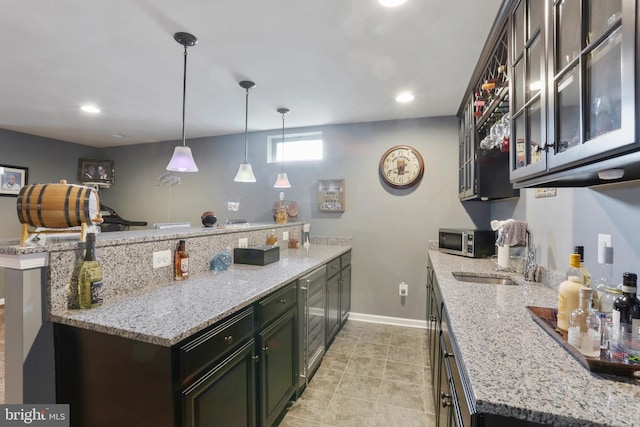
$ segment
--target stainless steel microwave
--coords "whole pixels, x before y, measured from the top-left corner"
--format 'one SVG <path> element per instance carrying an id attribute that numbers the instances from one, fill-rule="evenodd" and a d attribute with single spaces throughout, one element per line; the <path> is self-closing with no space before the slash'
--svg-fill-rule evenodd
<path id="1" fill-rule="evenodd" d="M 494 256 L 496 236 L 494 231 L 490 230 L 480 230 L 453 228 L 441 228 L 439 231 L 439 250 L 442 252 L 474 258 L 487 257 Z"/>

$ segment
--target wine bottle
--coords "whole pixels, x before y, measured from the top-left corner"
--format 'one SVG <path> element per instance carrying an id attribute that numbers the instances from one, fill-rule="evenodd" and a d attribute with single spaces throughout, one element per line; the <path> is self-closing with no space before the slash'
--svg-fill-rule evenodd
<path id="1" fill-rule="evenodd" d="M 621 296 L 617 298 L 613 305 L 612 319 L 613 321 L 613 333 L 617 334 L 621 332 L 626 333 L 631 333 L 634 340 L 640 340 L 640 302 L 636 296 L 637 288 L 637 274 L 626 272 L 623 275 L 622 292 Z"/>
<path id="2" fill-rule="evenodd" d="M 103 274 L 102 267 L 97 259 L 95 245 L 96 237 L 95 233 L 87 233 L 86 240 L 86 247 L 85 256 L 78 274 L 78 296 L 80 308 L 85 309 L 93 308 L 101 305 L 103 301 L 102 290 L 103 292 Z"/>
<path id="3" fill-rule="evenodd" d="M 186 250 L 186 245 L 185 240 L 180 240 L 176 249 L 174 257 L 174 280 L 186 280 L 189 275 L 189 256 Z"/>

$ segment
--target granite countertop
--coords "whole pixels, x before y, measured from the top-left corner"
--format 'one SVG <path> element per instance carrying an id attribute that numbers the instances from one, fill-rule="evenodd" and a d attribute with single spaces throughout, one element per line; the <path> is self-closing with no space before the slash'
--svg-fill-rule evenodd
<path id="1" fill-rule="evenodd" d="M 294 226 L 301 226 L 305 223 L 297 220 L 283 224 L 267 223 L 248 223 L 232 225 L 218 225 L 214 227 L 195 227 L 160 229 L 140 229 L 136 230 L 104 233 L 98 233 L 97 247 L 113 245 L 131 244 L 156 241 L 184 239 L 192 237 L 233 233 Z M 41 235 L 43 240 L 34 242 L 30 241 L 23 246 L 19 245 L 20 239 L 0 239 L 0 255 L 18 255 L 43 253 L 55 250 L 73 249 L 77 247 L 79 238 L 79 230 L 72 231 L 67 235 L 45 234 Z"/>
<path id="2" fill-rule="evenodd" d="M 70 310 L 62 315 L 52 315 L 50 321 L 165 346 L 171 346 L 245 307 L 351 249 L 351 246 L 323 245 L 313 244 L 308 248 L 282 250 L 279 261 L 265 266 L 259 266 L 232 264 L 227 271 L 202 273 L 182 282 L 171 282 L 164 286 L 157 287 L 135 296 L 128 297 L 90 310 Z"/>
<path id="3" fill-rule="evenodd" d="M 468 283 L 456 280 L 450 272 L 467 271 L 486 273 L 496 273 L 495 261 L 486 259 L 471 259 L 430 250 L 429 254 L 448 314 L 454 339 L 460 351 L 475 403 L 477 412 L 503 415 L 541 423 L 559 425 L 636 425 L 640 425 L 640 380 L 615 377 L 593 373 L 584 367 L 538 325 L 532 319 L 526 306 L 555 307 L 557 303 L 556 290 L 521 280 L 519 286 Z"/>

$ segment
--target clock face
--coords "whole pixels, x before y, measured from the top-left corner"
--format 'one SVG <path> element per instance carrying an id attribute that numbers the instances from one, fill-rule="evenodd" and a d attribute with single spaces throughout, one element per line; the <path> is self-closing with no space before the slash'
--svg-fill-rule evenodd
<path id="1" fill-rule="evenodd" d="M 391 148 L 384 153 L 380 161 L 379 170 L 381 176 L 385 183 L 394 188 L 408 188 L 418 183 L 422 178 L 424 171 L 424 162 L 420 153 L 411 146 L 396 146 Z"/>

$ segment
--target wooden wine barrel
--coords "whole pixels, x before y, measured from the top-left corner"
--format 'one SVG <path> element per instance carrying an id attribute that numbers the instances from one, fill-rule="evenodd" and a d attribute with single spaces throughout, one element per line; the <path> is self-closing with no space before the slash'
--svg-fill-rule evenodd
<path id="1" fill-rule="evenodd" d="M 64 179 L 59 183 L 25 185 L 19 192 L 17 200 L 17 214 L 21 223 L 36 227 L 57 228 L 77 227 L 83 224 L 96 224 L 101 222 L 98 192 L 93 188 L 79 185 L 67 184 Z"/>

